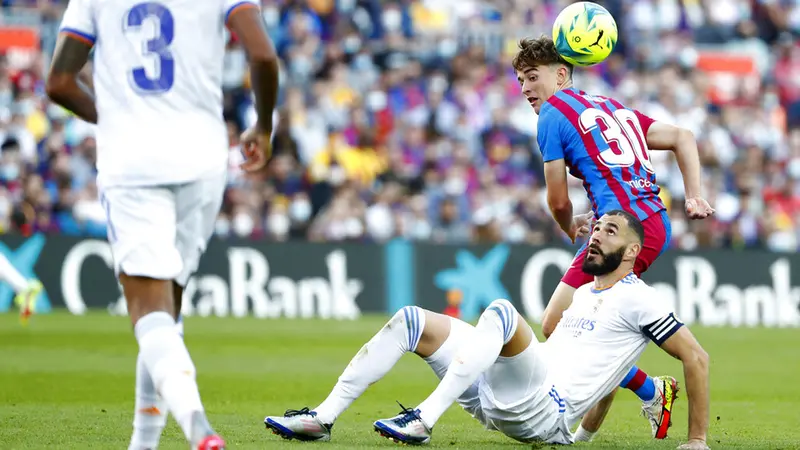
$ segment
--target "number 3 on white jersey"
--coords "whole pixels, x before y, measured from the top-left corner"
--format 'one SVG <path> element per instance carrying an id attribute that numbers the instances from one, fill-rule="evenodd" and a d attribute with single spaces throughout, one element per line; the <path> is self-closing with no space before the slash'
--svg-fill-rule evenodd
<path id="1" fill-rule="evenodd" d="M 135 67 L 128 73 L 128 80 L 132 88 L 141 95 L 161 94 L 169 91 L 174 84 L 175 68 L 174 58 L 169 48 L 174 38 L 174 19 L 172 14 L 166 6 L 155 2 L 138 3 L 130 9 L 124 19 L 123 26 L 126 33 L 143 30 L 146 21 L 153 21 L 156 34 L 142 44 L 142 56 L 147 59 L 153 61 L 154 69 L 149 76 L 144 67 Z"/>
<path id="2" fill-rule="evenodd" d="M 582 133 L 589 134 L 599 126 L 598 119 L 604 126 L 600 131 L 609 148 L 600 152 L 599 158 L 602 163 L 609 167 L 630 167 L 638 160 L 643 168 L 650 173 L 654 173 L 654 168 L 647 152 L 645 137 L 638 120 L 634 112 L 626 109 L 617 109 L 611 115 L 600 109 L 590 108 L 582 112 L 579 119 Z"/>

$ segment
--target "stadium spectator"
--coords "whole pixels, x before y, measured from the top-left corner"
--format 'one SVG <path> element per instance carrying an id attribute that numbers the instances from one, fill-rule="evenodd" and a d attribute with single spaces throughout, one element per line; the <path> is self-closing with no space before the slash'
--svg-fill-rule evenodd
<path id="1" fill-rule="evenodd" d="M 471 0 L 263 0 L 263 18 L 282 55 L 282 105 L 275 119 L 275 153 L 268 176 L 244 175 L 239 169 L 238 133 L 256 117 L 247 80 L 245 57 L 236 37 L 231 35 L 223 79 L 225 110 L 231 137 L 229 190 L 217 226 L 217 237 L 330 240 L 387 240 L 394 237 L 450 243 L 509 241 L 539 244 L 566 239 L 547 214 L 536 134 L 536 118 L 520 95 L 508 61 L 518 38 L 545 33 L 566 0 L 545 0 L 480 2 Z M 610 0 L 603 2 L 615 16 L 622 32 L 617 51 L 602 65 L 577 71 L 578 83 L 588 91 L 613 95 L 650 115 L 692 129 L 699 141 L 709 199 L 718 210 L 714 220 L 690 223 L 683 218 L 682 186 L 675 160 L 666 152 L 653 154 L 663 197 L 673 219 L 673 247 L 689 249 L 702 246 L 798 251 L 800 243 L 800 3 L 782 0 L 716 0 L 688 1 Z M 42 80 L 55 40 L 56 28 L 66 1 L 4 0 L 1 25 L 27 26 L 38 34 L 41 52 L 6 47 L 0 67 L 0 230 L 104 236 L 105 220 L 95 185 L 93 128 L 46 101 Z M 573 201 L 585 199 L 580 186 L 572 182 Z M 588 204 L 576 203 L 576 211 L 586 210 Z"/>

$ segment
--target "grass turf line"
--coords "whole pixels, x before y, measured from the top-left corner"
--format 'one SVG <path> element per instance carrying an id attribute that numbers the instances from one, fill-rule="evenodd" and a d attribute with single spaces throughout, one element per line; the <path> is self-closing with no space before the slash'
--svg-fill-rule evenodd
<path id="1" fill-rule="evenodd" d="M 384 324 L 385 317 L 366 317 L 357 321 L 273 320 L 192 317 L 186 319 L 186 341 L 197 367 L 201 394 L 213 425 L 226 439 L 232 449 L 297 448 L 310 445 L 319 449 L 390 448 L 396 445 L 378 436 L 372 429 L 372 421 L 399 413 L 395 400 L 414 407 L 436 386 L 436 377 L 422 360 L 407 354 L 385 379 L 371 387 L 335 424 L 331 443 L 308 444 L 284 441 L 265 430 L 262 422 L 265 415 L 278 415 L 288 408 L 313 407 L 323 400 L 352 355 Z M 131 431 L 136 345 L 128 320 L 97 311 L 82 318 L 61 312 L 34 317 L 29 327 L 20 327 L 15 313 L 0 315 L 0 439 L 4 449 L 45 449 L 126 448 Z M 738 449 L 800 449 L 800 385 L 789 378 L 800 369 L 797 347 L 800 331 L 791 329 L 691 327 L 711 356 L 712 392 L 710 442 L 711 448 Z M 619 395 L 599 436 L 590 444 L 577 444 L 575 448 L 624 449 L 673 449 L 687 436 L 687 405 L 684 391 L 677 403 L 669 439 L 661 443 L 651 440 L 648 422 L 639 415 L 640 404 L 632 393 L 623 390 Z M 488 432 L 455 405 L 445 414 L 434 430 L 431 447 L 459 449 L 528 448 L 495 432 Z M 683 380 L 681 365 L 651 344 L 638 366 L 652 375 L 670 374 Z M 161 449 L 186 449 L 184 438 L 172 418 L 162 438 Z"/>

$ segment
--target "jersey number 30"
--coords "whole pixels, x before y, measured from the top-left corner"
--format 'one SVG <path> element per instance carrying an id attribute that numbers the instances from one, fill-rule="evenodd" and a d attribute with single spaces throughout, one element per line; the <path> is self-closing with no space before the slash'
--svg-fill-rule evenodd
<path id="1" fill-rule="evenodd" d="M 174 22 L 173 15 L 167 7 L 159 3 L 152 2 L 138 3 L 129 10 L 123 22 L 125 32 L 141 30 L 146 21 L 153 21 L 155 25 L 155 35 L 143 43 L 142 56 L 153 61 L 154 68 L 149 76 L 144 67 L 136 67 L 131 70 L 128 77 L 130 83 L 134 90 L 144 95 L 160 94 L 169 91 L 174 84 L 175 66 L 174 58 L 169 48 L 174 38 Z"/>
<path id="2" fill-rule="evenodd" d="M 590 133 L 599 126 L 603 138 L 610 147 L 600 152 L 599 158 L 607 167 L 629 167 L 634 165 L 637 160 L 648 173 L 655 173 L 647 151 L 645 138 L 637 117 L 634 112 L 626 109 L 617 109 L 611 115 L 602 110 L 590 108 L 583 111 L 580 116 L 580 124 L 582 132 L 586 134 Z"/>

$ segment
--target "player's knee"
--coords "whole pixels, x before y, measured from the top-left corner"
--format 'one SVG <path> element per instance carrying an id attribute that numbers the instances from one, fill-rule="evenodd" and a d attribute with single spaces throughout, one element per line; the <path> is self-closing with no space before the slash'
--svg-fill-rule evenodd
<path id="1" fill-rule="evenodd" d="M 486 309 L 482 315 L 481 320 L 487 319 L 492 320 L 499 325 L 503 335 L 503 340 L 504 344 L 508 343 L 515 334 L 517 328 L 519 315 L 516 309 L 512 303 L 505 299 L 496 299 Z"/>
<path id="2" fill-rule="evenodd" d="M 414 306 L 405 306 L 397 311 L 384 326 L 385 329 L 391 329 L 398 327 L 409 329 L 418 322 L 418 318 L 422 313 L 421 308 Z"/>
<path id="3" fill-rule="evenodd" d="M 384 327 L 382 331 L 385 332 L 398 333 L 398 338 L 401 334 L 406 351 L 415 351 L 420 341 L 425 328 L 425 318 L 425 310 L 416 306 L 405 306 L 397 311 Z"/>

